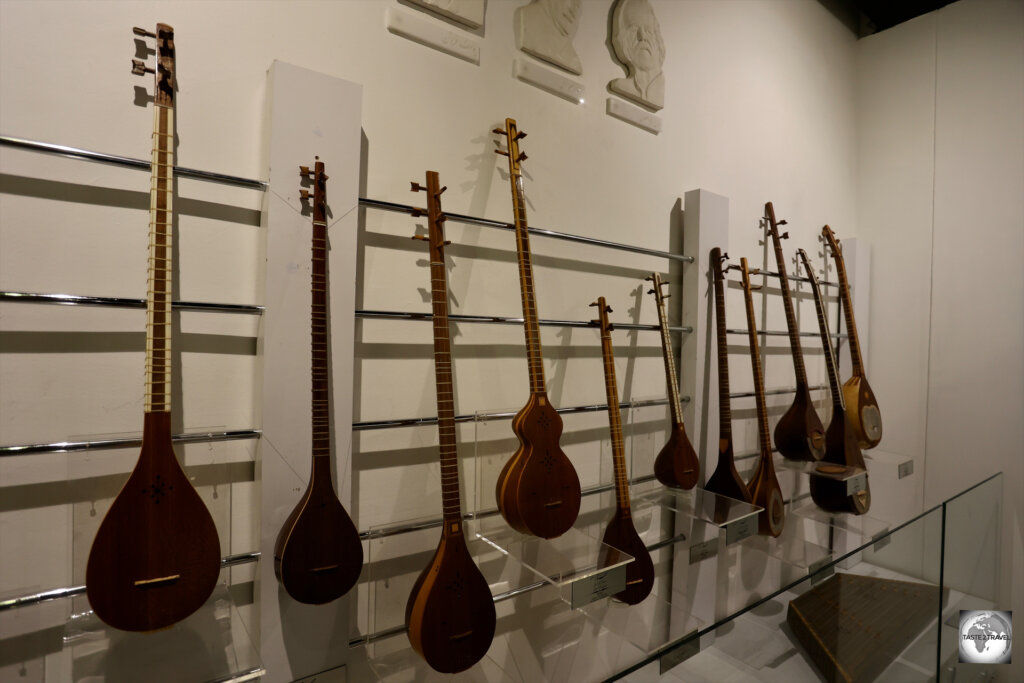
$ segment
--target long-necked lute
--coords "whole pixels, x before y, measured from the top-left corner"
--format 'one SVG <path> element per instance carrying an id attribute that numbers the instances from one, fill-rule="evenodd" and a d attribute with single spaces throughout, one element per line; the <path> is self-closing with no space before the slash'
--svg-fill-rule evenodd
<path id="1" fill-rule="evenodd" d="M 667 388 L 671 418 L 671 427 L 668 440 L 656 458 L 654 465 L 654 474 L 659 481 L 666 486 L 691 490 L 697 483 L 699 478 L 699 459 L 685 431 L 679 395 L 679 380 L 676 372 L 674 354 L 664 302 L 671 295 L 663 294 L 661 287 L 667 283 L 662 282 L 659 272 L 655 272 L 646 279 L 652 281 L 653 287 L 649 292 L 654 294 L 657 306 L 666 376 Z"/>
<path id="2" fill-rule="evenodd" d="M 603 537 L 604 543 L 632 556 L 634 560 L 626 566 L 626 588 L 612 597 L 627 604 L 636 604 L 644 600 L 650 593 L 654 583 L 654 566 L 649 552 L 633 525 L 625 459 L 620 407 L 617 388 L 611 332 L 613 327 L 609 322 L 608 313 L 613 312 L 602 296 L 590 306 L 598 306 L 600 331 L 609 417 L 616 496 L 616 511 L 606 527 Z"/>
<path id="3" fill-rule="evenodd" d="M 512 427 L 521 444 L 505 465 L 496 482 L 497 507 L 509 525 L 518 531 L 546 538 L 559 536 L 572 527 L 578 515 L 581 494 L 578 476 L 572 464 L 560 448 L 562 420 L 547 396 L 543 363 L 521 168 L 521 163 L 527 156 L 519 150 L 519 142 L 526 134 L 517 130 L 515 119 L 507 118 L 504 128 L 493 131 L 506 137 L 507 149 L 495 151 L 508 157 L 529 375 L 530 398 L 512 421 Z"/>
<path id="4" fill-rule="evenodd" d="M 165 628 L 198 610 L 211 594 L 220 573 L 220 545 L 214 521 L 177 460 L 171 441 L 171 396 L 172 268 L 175 71 L 175 51 L 172 27 L 158 23 L 155 34 L 136 28 L 134 34 L 157 39 L 157 69 L 146 68 L 141 61 L 133 60 L 133 74 L 155 73 L 150 199 L 146 345 L 146 395 L 141 452 L 137 464 L 102 521 L 91 548 L 86 569 L 86 592 L 94 612 L 106 623 L 122 630 L 143 631 Z"/>
<path id="5" fill-rule="evenodd" d="M 843 385 L 843 393 L 848 417 L 857 435 L 859 445 L 866 450 L 877 446 L 882 437 L 882 422 L 879 407 L 872 390 L 864 374 L 864 367 L 853 310 L 851 294 L 842 253 L 837 240 L 829 226 L 825 225 L 822 230 L 822 234 L 831 249 L 836 265 L 840 288 L 840 295 L 849 339 L 852 375 Z"/>
<path id="6" fill-rule="evenodd" d="M 826 432 L 826 453 L 818 468 L 827 468 L 831 465 L 860 467 L 864 468 L 865 464 L 858 442 L 856 433 L 847 416 L 846 405 L 841 387 L 824 304 L 816 276 L 804 250 L 800 249 L 798 253 L 803 263 L 810 285 L 816 308 L 820 334 L 825 358 L 832 398 L 832 417 Z M 831 512 L 849 512 L 860 514 L 867 512 L 870 506 L 870 488 L 848 496 L 846 482 L 813 475 L 810 481 L 810 490 L 812 498 L 819 507 Z"/>
<path id="7" fill-rule="evenodd" d="M 275 574 L 290 596 L 297 601 L 310 604 L 321 604 L 334 600 L 348 592 L 356 583 L 361 572 L 363 553 L 358 531 L 336 494 L 331 473 L 330 457 L 331 447 L 328 342 L 329 318 L 327 308 L 327 243 L 326 176 L 324 164 L 317 156 L 313 169 L 305 166 L 300 167 L 300 176 L 312 180 L 313 192 L 303 189 L 300 193 L 302 201 L 312 201 L 311 318 L 311 406 L 312 452 L 311 476 L 306 490 L 279 532 L 274 549 Z"/>
<path id="8" fill-rule="evenodd" d="M 778 537 L 782 532 L 784 523 L 784 506 L 782 492 L 775 472 L 766 403 L 763 372 L 758 343 L 752 291 L 755 287 L 750 283 L 750 272 L 745 258 L 741 258 L 741 271 L 747 317 L 748 331 L 758 424 L 759 444 L 760 452 L 757 465 L 751 478 L 747 483 L 753 503 L 763 508 L 758 519 L 758 533 Z"/>
<path id="9" fill-rule="evenodd" d="M 765 213 L 768 224 L 768 232 L 773 244 L 792 355 L 796 384 L 793 403 L 776 424 L 774 434 L 776 447 L 784 457 L 795 460 L 816 461 L 823 457 L 825 448 L 824 427 L 814 407 L 809 388 L 799 334 L 799 329 L 790 292 L 785 260 L 780 240 L 788 238 L 788 232 L 780 235 L 777 227 L 787 224 L 785 220 L 777 221 L 772 203 L 766 202 Z"/>
<path id="10" fill-rule="evenodd" d="M 729 385 L 727 334 L 725 303 L 725 290 L 722 263 L 727 257 L 716 247 L 711 250 L 709 259 L 712 271 L 716 318 L 719 407 L 719 427 L 718 460 L 715 470 L 705 484 L 705 490 L 740 501 L 752 502 L 749 489 L 738 473 L 735 465 L 732 433 L 731 404 Z M 726 510 L 715 507 L 716 522 L 721 522 Z"/>
<path id="11" fill-rule="evenodd" d="M 487 583 L 469 553 L 465 539 L 460 496 L 458 459 L 455 432 L 451 350 L 448 315 L 448 296 L 444 249 L 448 243 L 444 239 L 440 195 L 446 189 L 440 186 L 437 172 L 427 171 L 425 187 L 412 182 L 412 191 L 425 190 L 428 198 L 428 237 L 416 236 L 429 242 L 435 366 L 443 511 L 443 524 L 440 542 L 431 561 L 419 576 L 408 599 L 406 610 L 406 624 L 411 645 L 433 669 L 443 673 L 454 673 L 470 668 L 485 655 L 491 644 L 496 624 L 496 615 L 492 596 Z"/>

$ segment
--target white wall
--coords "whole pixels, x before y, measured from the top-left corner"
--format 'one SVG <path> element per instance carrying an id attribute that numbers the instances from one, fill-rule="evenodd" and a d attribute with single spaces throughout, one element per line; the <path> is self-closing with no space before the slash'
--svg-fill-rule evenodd
<path id="1" fill-rule="evenodd" d="M 858 200 L 861 236 L 875 245 L 872 277 L 870 378 L 887 420 L 885 449 L 914 457 L 924 468 L 923 504 L 932 506 L 993 472 L 1005 472 L 1000 606 L 1020 611 L 1024 606 L 1024 586 L 1021 582 L 1024 528 L 1024 463 L 1020 460 L 1024 438 L 1024 281 L 1021 268 L 1024 254 L 1024 6 L 1020 2 L 964 0 L 858 43 Z M 975 548 L 952 549 L 952 553 L 970 556 Z M 1014 672 L 1005 680 L 1020 680 L 1020 662 Z"/>

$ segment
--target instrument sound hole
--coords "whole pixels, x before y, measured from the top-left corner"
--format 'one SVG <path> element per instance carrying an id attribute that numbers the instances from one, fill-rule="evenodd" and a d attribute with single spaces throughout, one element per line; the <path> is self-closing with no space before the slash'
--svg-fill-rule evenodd
<path id="1" fill-rule="evenodd" d="M 881 433 L 881 422 L 880 413 L 877 407 L 873 405 L 869 405 L 863 409 L 861 415 L 862 421 L 865 431 L 869 438 L 874 439 L 878 438 Z"/>
<path id="2" fill-rule="evenodd" d="M 551 423 L 551 417 L 545 413 L 538 416 L 537 423 L 542 429 L 547 430 Z"/>
<path id="3" fill-rule="evenodd" d="M 462 576 L 460 572 L 457 572 L 454 578 L 446 587 L 448 591 L 454 593 L 457 598 L 461 598 L 465 584 Z"/>
<path id="4" fill-rule="evenodd" d="M 141 491 L 143 495 L 148 495 L 155 503 L 159 504 L 162 498 L 167 495 L 174 487 L 163 481 L 161 475 L 157 474 L 152 484 L 148 487 L 144 487 Z"/>
<path id="5" fill-rule="evenodd" d="M 545 453 L 544 457 L 541 461 L 544 466 L 549 472 L 553 469 L 555 462 L 554 458 L 552 457 L 550 453 Z"/>

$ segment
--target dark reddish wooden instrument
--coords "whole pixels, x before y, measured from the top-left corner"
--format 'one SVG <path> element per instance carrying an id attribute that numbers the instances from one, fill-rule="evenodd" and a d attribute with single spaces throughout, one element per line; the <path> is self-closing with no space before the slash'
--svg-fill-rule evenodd
<path id="1" fill-rule="evenodd" d="M 496 625 L 496 615 L 492 596 L 487 583 L 470 555 L 465 540 L 459 486 L 459 470 L 455 431 L 450 335 L 448 317 L 448 296 L 444 249 L 448 243 L 444 238 L 440 196 L 446 188 L 440 186 L 437 172 L 427 171 L 425 187 L 413 182 L 413 191 L 427 191 L 429 237 L 416 236 L 428 241 L 431 282 L 443 511 L 443 524 L 440 542 L 433 558 L 417 579 L 407 603 L 406 622 L 411 645 L 433 669 L 443 673 L 454 673 L 470 668 L 485 655 L 491 644 Z"/>
<path id="2" fill-rule="evenodd" d="M 326 176 L 323 162 L 317 156 L 313 170 L 305 166 L 300 167 L 300 176 L 313 180 L 313 193 L 301 189 L 302 201 L 312 201 L 311 355 L 312 381 L 311 413 L 312 419 L 312 456 L 311 477 L 305 493 L 287 519 L 277 537 L 274 550 L 275 574 L 290 596 L 297 601 L 310 604 L 322 604 L 334 600 L 348 592 L 356 583 L 361 572 L 363 553 L 358 531 L 336 494 L 331 474 L 330 457 L 331 449 L 327 293 L 327 258 Z"/>
<path id="3" fill-rule="evenodd" d="M 826 452 L 820 467 L 830 464 L 865 468 L 865 463 L 858 442 L 856 433 L 848 418 L 843 393 L 840 386 L 838 370 L 833 350 L 824 304 L 817 279 L 805 252 L 801 249 L 798 253 L 804 265 L 814 298 L 832 397 L 832 417 L 826 432 Z M 870 491 L 868 487 L 852 495 L 847 495 L 846 482 L 812 475 L 810 482 L 811 498 L 822 508 L 831 512 L 851 512 L 858 515 L 867 512 L 870 506 Z"/>
<path id="4" fill-rule="evenodd" d="M 696 485 L 699 477 L 699 459 L 685 431 L 679 397 L 678 376 L 676 372 L 673 348 L 668 326 L 664 300 L 670 296 L 662 292 L 661 287 L 665 284 L 661 280 L 659 273 L 655 272 L 647 279 L 653 283 L 653 287 L 649 292 L 655 295 L 660 327 L 671 418 L 671 427 L 668 440 L 656 458 L 654 465 L 654 475 L 663 485 L 676 488 L 691 489 Z"/>
<path id="5" fill-rule="evenodd" d="M 748 488 L 739 475 L 735 466 L 731 422 L 731 403 L 729 387 L 727 333 L 725 306 L 725 293 L 722 263 L 727 257 L 716 247 L 710 251 L 710 263 L 712 270 L 716 317 L 719 406 L 719 431 L 718 460 L 715 470 L 705 484 L 705 490 L 730 498 L 750 503 L 752 499 Z M 720 523 L 724 521 L 725 510 L 716 505 L 715 521 Z"/>
<path id="6" fill-rule="evenodd" d="M 745 258 L 741 258 L 741 270 L 747 316 L 748 330 L 759 431 L 759 443 L 760 453 L 757 465 L 751 479 L 747 483 L 753 503 L 763 508 L 758 518 L 759 534 L 777 537 L 782 533 L 784 522 L 784 504 L 780 486 L 774 469 L 772 448 L 769 429 L 762 367 L 758 343 L 752 293 L 754 287 L 750 281 L 750 272 Z"/>
<path id="7" fill-rule="evenodd" d="M 520 446 L 504 467 L 497 480 L 496 489 L 497 506 L 508 524 L 518 531 L 546 538 L 557 537 L 572 527 L 578 515 L 581 494 L 578 476 L 572 464 L 559 447 L 563 421 L 547 397 L 542 354 L 521 169 L 520 163 L 528 157 L 519 151 L 519 142 L 526 134 L 517 130 L 515 119 L 507 118 L 505 129 L 494 129 L 495 133 L 505 135 L 508 149 L 495 151 L 508 157 L 513 206 L 530 387 L 530 396 L 527 403 L 512 420 L 512 427 L 520 442 Z"/>
<path id="8" fill-rule="evenodd" d="M 776 447 L 784 457 L 795 460 L 816 461 L 823 457 L 825 449 L 824 428 L 814 407 L 809 388 L 799 334 L 799 329 L 790 293 L 785 261 L 780 240 L 788 238 L 788 232 L 780 235 L 777 227 L 786 224 L 785 220 L 777 221 L 772 203 L 765 204 L 765 212 L 768 223 L 768 232 L 773 244 L 780 283 L 781 296 L 784 306 L 796 380 L 796 389 L 793 403 L 776 424 L 774 434 Z"/>
<path id="9" fill-rule="evenodd" d="M 836 263 L 840 287 L 840 292 L 847 330 L 849 336 L 852 376 L 842 385 L 848 418 L 856 433 L 859 445 L 865 449 L 875 448 L 882 438 L 882 424 L 879 407 L 872 390 L 864 374 L 864 367 L 854 315 L 850 290 L 844 261 L 840 247 L 831 229 L 826 224 L 821 231 L 830 248 Z"/>
<path id="10" fill-rule="evenodd" d="M 632 521 L 627 472 L 625 461 L 623 437 L 611 334 L 613 327 L 609 322 L 607 314 L 613 310 L 607 305 L 603 296 L 590 306 L 598 306 L 599 318 L 596 323 L 600 326 L 605 379 L 611 438 L 616 491 L 616 512 L 606 527 L 603 537 L 604 543 L 632 556 L 634 560 L 626 566 L 626 586 L 624 590 L 614 595 L 615 599 L 631 605 L 640 603 L 651 593 L 654 581 L 654 567 L 649 551 L 638 534 Z"/>
<path id="11" fill-rule="evenodd" d="M 94 612 L 108 625 L 127 631 L 147 631 L 167 627 L 196 611 L 211 594 L 220 573 L 220 545 L 213 518 L 178 463 L 171 441 L 171 333 L 174 131 L 175 51 L 172 27 L 158 23 L 155 34 L 136 28 L 136 35 L 156 38 L 158 68 L 152 69 L 133 59 L 133 73 L 155 72 L 154 120 L 151 174 L 148 273 L 146 374 L 146 401 L 141 452 L 137 464 L 102 521 L 91 548 L 86 569 L 86 592 Z"/>

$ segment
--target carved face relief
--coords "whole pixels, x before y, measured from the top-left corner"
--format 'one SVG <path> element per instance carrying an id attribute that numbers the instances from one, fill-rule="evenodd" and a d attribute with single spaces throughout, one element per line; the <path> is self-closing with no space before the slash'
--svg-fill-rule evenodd
<path id="1" fill-rule="evenodd" d="M 582 74 L 582 63 L 572 44 L 578 27 L 582 10 L 582 0 L 533 0 L 517 9 L 514 16 L 514 29 L 518 48 L 525 52 L 575 74 Z"/>
<path id="2" fill-rule="evenodd" d="M 665 48 L 659 24 L 649 0 L 618 0 L 613 13 L 612 30 L 612 45 L 619 60 L 626 66 L 628 73 L 627 77 L 613 80 L 609 85 L 612 91 L 652 108 L 659 109 L 663 106 L 664 94 L 664 78 L 661 71 L 665 56 Z"/>
<path id="3" fill-rule="evenodd" d="M 545 8 L 559 34 L 571 38 L 576 34 L 581 8 L 581 0 L 539 0 Z"/>

